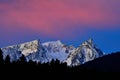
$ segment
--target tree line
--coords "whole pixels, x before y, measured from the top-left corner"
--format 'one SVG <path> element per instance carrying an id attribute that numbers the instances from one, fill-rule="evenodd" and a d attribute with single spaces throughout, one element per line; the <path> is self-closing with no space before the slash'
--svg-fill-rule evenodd
<path id="1" fill-rule="evenodd" d="M 0 73 L 5 73 L 9 74 L 14 73 L 18 74 L 22 73 L 23 77 L 24 76 L 27 74 L 31 75 L 31 76 L 35 75 L 39 75 L 42 79 L 42 76 L 43 78 L 47 78 L 47 76 L 52 76 L 50 77 L 54 78 L 54 76 L 58 76 L 58 78 L 64 79 L 62 78 L 72 79 L 76 79 L 89 78 L 90 76 L 90 79 L 96 78 L 92 75 L 96 75 L 101 76 L 102 79 L 104 75 L 105 77 L 106 75 L 107 74 L 103 75 L 105 74 L 100 74 L 101 72 L 105 72 L 110 73 L 112 71 L 114 72 L 115 70 L 119 72 L 120 72 L 120 52 L 116 52 L 116 53 L 105 56 L 94 60 L 79 66 L 67 66 L 67 64 L 65 63 L 60 63 L 60 61 L 56 59 L 57 60 L 52 60 L 51 62 L 43 63 L 38 62 L 40 63 L 38 63 L 31 60 L 27 62 L 25 57 L 23 54 L 19 59 L 19 60 L 11 62 L 10 61 L 10 57 L 8 56 L 7 55 L 6 59 L 3 59 L 2 51 L 0 49 Z M 46 77 L 43 76 L 45 76 L 46 74 Z"/>

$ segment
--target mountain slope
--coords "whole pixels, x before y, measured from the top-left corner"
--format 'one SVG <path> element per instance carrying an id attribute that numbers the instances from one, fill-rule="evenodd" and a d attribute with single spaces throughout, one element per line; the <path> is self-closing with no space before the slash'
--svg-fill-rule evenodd
<path id="1" fill-rule="evenodd" d="M 56 60 L 57 59 L 61 61 L 65 60 L 70 53 L 71 52 L 75 49 L 73 46 L 68 46 L 64 44 L 62 44 L 59 40 L 57 41 L 53 41 L 44 43 L 40 43 L 40 41 L 39 40 L 35 40 L 33 41 L 24 43 L 16 45 L 10 46 L 3 48 L 2 48 L 4 60 L 8 54 L 9 55 L 11 59 L 11 61 L 15 61 L 19 59 L 20 56 L 21 58 L 22 54 L 25 56 L 26 56 L 27 61 L 31 60 L 39 62 L 48 62 L 52 60 L 52 59 Z"/>
<path id="2" fill-rule="evenodd" d="M 83 69 L 86 70 L 98 72 L 120 72 L 120 52 L 115 52 L 117 53 L 112 53 L 108 55 L 106 55 L 102 57 L 95 59 L 80 66 L 83 71 Z"/>
<path id="3" fill-rule="evenodd" d="M 36 40 L 29 42 L 16 45 L 10 46 L 3 48 L 2 47 L 3 55 L 4 60 L 8 54 L 9 55 L 11 60 L 11 61 L 15 61 L 18 60 L 23 54 L 26 57 L 27 61 L 31 60 L 33 61 L 45 63 L 45 62 L 49 62 L 53 59 L 55 60 L 57 59 L 61 61 L 59 62 L 67 62 L 68 66 L 75 65 L 79 65 L 91 60 L 92 60 L 99 57 L 103 55 L 103 52 L 96 47 L 91 39 L 89 40 L 84 42 L 80 47 L 76 48 L 72 47 L 74 46 L 69 46 L 61 43 L 58 39 L 58 41 L 54 41 L 42 43 L 41 44 L 40 40 Z"/>
<path id="4" fill-rule="evenodd" d="M 94 45 L 92 39 L 91 39 L 87 41 L 86 40 L 83 44 L 82 42 L 82 45 L 81 45 L 69 55 L 66 61 L 68 65 L 73 65 L 73 66 L 82 64 L 86 62 L 90 61 L 94 59 L 102 56 L 103 54 L 103 52 Z"/>
<path id="5" fill-rule="evenodd" d="M 64 44 L 63 44 L 58 40 L 59 41 L 55 41 L 47 42 L 42 44 L 44 48 L 46 51 L 46 53 L 48 57 L 49 61 L 51 61 L 53 59 L 57 59 L 61 61 L 65 60 L 70 53 L 71 52 L 75 49 L 73 46 L 68 46 Z"/>
<path id="6" fill-rule="evenodd" d="M 10 46 L 3 48 L 2 47 L 3 55 L 4 60 L 8 54 L 10 56 L 10 60 L 13 61 L 15 61 L 19 59 L 20 56 L 21 58 L 22 54 L 27 57 L 25 58 L 28 60 L 38 61 L 45 62 L 46 60 L 45 56 L 43 56 L 44 54 L 44 50 L 39 40 L 36 40 L 29 42 L 17 45 Z"/>

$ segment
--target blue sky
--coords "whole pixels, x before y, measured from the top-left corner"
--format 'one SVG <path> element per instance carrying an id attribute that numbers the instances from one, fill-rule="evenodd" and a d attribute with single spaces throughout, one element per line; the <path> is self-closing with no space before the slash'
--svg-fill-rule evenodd
<path id="1" fill-rule="evenodd" d="M 79 46 L 81 43 L 90 38 L 93 38 L 94 42 L 100 49 L 106 53 L 117 52 L 115 51 L 120 51 L 120 4 L 119 6 L 120 2 L 119 0 L 49 0 L 51 1 L 45 0 L 0 0 L 0 47 L 4 47 L 10 45 L 19 44 L 25 42 L 31 41 L 36 39 L 40 39 L 42 41 L 40 42 L 53 41 L 60 40 L 64 43 L 68 44 L 69 45 Z"/>

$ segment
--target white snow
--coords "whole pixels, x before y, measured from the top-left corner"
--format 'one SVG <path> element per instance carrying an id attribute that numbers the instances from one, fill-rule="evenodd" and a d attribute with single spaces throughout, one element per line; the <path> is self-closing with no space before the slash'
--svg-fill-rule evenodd
<path id="1" fill-rule="evenodd" d="M 94 59 L 100 57 L 100 55 L 99 51 L 97 51 L 96 47 L 93 43 L 92 39 L 91 39 L 87 41 L 86 41 L 79 46 L 78 48 L 74 48 L 73 46 L 69 46 L 62 43 L 60 40 L 47 42 L 43 43 L 39 43 L 41 42 L 38 40 L 36 40 L 29 42 L 16 45 L 10 46 L 3 48 L 2 48 L 4 60 L 7 55 L 11 56 L 10 57 L 12 62 L 13 61 L 19 59 L 19 58 L 22 54 L 26 56 L 27 61 L 31 60 L 44 63 L 44 62 L 48 62 L 52 60 L 53 59 L 55 60 L 56 59 L 60 60 L 62 62 L 66 62 L 68 66 L 74 65 L 78 65 L 82 64 L 86 62 Z"/>
<path id="2" fill-rule="evenodd" d="M 64 47 L 64 43 L 63 45 L 62 43 L 59 39 L 58 41 L 54 41 L 48 42 L 42 44 L 47 51 L 47 55 L 49 60 L 53 59 L 57 59 L 61 61 L 65 60 L 65 58 L 66 60 L 69 54 L 70 54 L 71 50 L 69 50 L 69 53 L 66 53 L 66 50 L 68 46 Z"/>
<path id="3" fill-rule="evenodd" d="M 34 40 L 34 41 L 21 44 L 19 49 L 17 50 L 21 51 L 23 55 L 27 56 L 31 53 L 34 53 L 38 51 L 39 41 L 38 40 Z"/>
<path id="4" fill-rule="evenodd" d="M 93 43 L 93 42 L 91 38 L 90 40 L 84 42 L 84 44 L 83 42 L 81 46 L 76 49 L 76 50 L 71 53 L 65 62 L 67 62 L 67 64 L 68 66 L 73 65 L 79 65 L 92 60 L 101 56 L 101 52 L 100 54 L 96 49 L 96 47 Z M 103 54 L 103 53 L 102 52 L 102 54 Z"/>

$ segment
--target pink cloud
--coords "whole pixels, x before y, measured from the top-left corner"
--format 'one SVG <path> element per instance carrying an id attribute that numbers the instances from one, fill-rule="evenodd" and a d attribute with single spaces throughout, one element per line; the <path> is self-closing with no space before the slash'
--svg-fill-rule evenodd
<path id="1" fill-rule="evenodd" d="M 15 26 L 27 27 L 32 29 L 36 31 L 42 32 L 43 34 L 50 35 L 62 35 L 67 31 L 67 33 L 72 34 L 74 28 L 79 28 L 80 30 L 84 30 L 86 29 L 85 26 L 81 26 L 83 25 L 87 25 L 91 27 L 91 28 L 100 29 L 104 29 L 109 27 L 96 26 L 96 25 L 103 24 L 108 25 L 106 24 L 112 25 L 120 23 L 119 19 L 120 17 L 118 14 L 120 13 L 120 11 L 118 7 L 118 10 L 115 10 L 117 5 L 119 7 L 120 7 L 117 3 L 118 3 L 117 0 L 113 2 L 112 0 L 105 0 L 111 2 L 106 2 L 103 0 L 84 0 L 86 1 L 80 0 L 58 0 L 60 1 L 56 0 L 21 0 L 15 1 L 17 0 L 13 0 L 14 3 L 8 3 L 0 4 L 0 10 L 2 10 L 0 13 L 0 24 L 10 27 L 11 26 L 17 27 Z M 82 25 L 80 26 L 76 26 L 77 24 Z M 68 30 L 69 28 L 69 32 Z M 114 10 L 116 11 L 113 11 Z"/>

